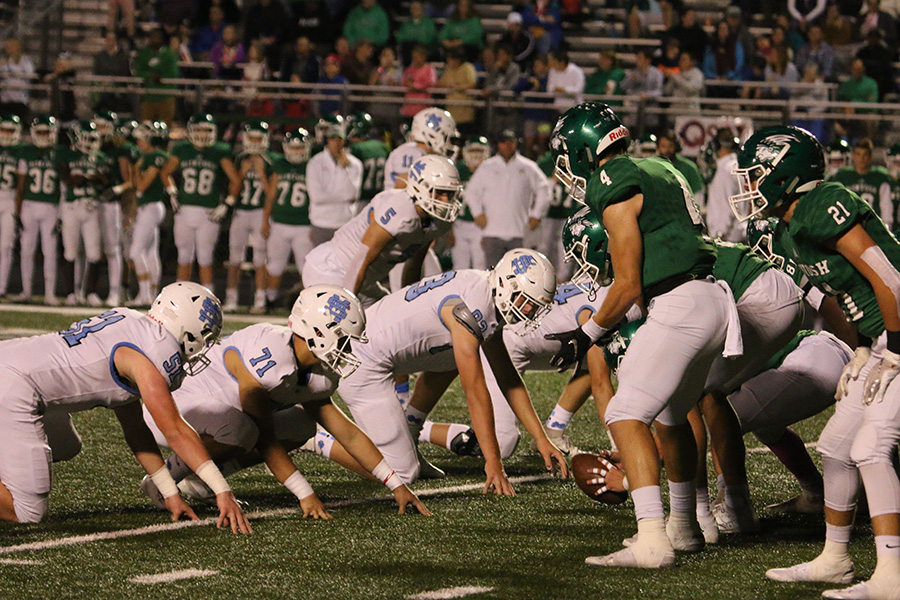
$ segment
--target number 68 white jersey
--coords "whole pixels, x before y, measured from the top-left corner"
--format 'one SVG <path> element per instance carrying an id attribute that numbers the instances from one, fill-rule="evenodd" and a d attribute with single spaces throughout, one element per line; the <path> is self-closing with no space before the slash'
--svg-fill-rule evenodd
<path id="1" fill-rule="evenodd" d="M 145 355 L 169 383 L 170 390 L 178 387 L 183 377 L 181 350 L 174 338 L 162 325 L 143 314 L 126 308 L 115 308 L 94 317 L 73 323 L 68 329 L 54 333 L 0 342 L 0 365 L 19 374 L 30 382 L 44 405 L 58 407 L 68 412 L 76 412 L 100 406 L 111 408 L 125 404 L 136 399 L 139 393 L 132 382 L 120 377 L 113 362 L 113 354 L 120 347 L 132 348 Z"/>

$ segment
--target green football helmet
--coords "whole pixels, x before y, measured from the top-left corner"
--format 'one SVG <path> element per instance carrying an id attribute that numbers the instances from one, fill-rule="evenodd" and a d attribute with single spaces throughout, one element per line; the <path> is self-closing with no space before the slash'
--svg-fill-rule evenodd
<path id="1" fill-rule="evenodd" d="M 118 114 L 112 111 L 104 111 L 94 115 L 93 121 L 96 126 L 102 142 L 105 142 L 111 139 L 115 134 L 116 125 L 118 121 Z"/>
<path id="2" fill-rule="evenodd" d="M 717 169 L 717 148 L 718 143 L 715 137 L 705 144 L 697 155 L 697 163 L 701 176 L 705 183 L 709 184 L 715 176 Z"/>
<path id="3" fill-rule="evenodd" d="M 78 120 L 70 128 L 68 132 L 71 147 L 75 150 L 94 157 L 99 151 L 102 140 L 96 124 L 90 120 Z"/>
<path id="4" fill-rule="evenodd" d="M 211 146 L 216 143 L 217 137 L 217 126 L 214 119 L 210 113 L 199 113 L 190 117 L 187 124 L 187 136 L 191 143 L 198 149 L 206 148 Z"/>
<path id="5" fill-rule="evenodd" d="M 374 121 L 371 115 L 365 112 L 360 111 L 349 115 L 345 120 L 345 125 L 348 138 L 353 139 L 355 138 L 368 139 L 374 129 Z"/>
<path id="6" fill-rule="evenodd" d="M 775 241 L 775 233 L 779 223 L 779 219 L 775 218 L 770 218 L 766 219 L 752 219 L 748 221 L 747 230 L 747 235 L 748 243 L 754 252 L 773 263 L 779 269 L 784 270 L 786 261 L 785 257 L 776 252 Z"/>
<path id="7" fill-rule="evenodd" d="M 260 120 L 254 120 L 243 125 L 241 133 L 241 140 L 242 150 L 245 154 L 252 155 L 262 155 L 269 151 L 269 126 L 267 122 Z"/>
<path id="8" fill-rule="evenodd" d="M 737 177 L 740 193 L 729 197 L 729 202 L 736 218 L 742 222 L 761 214 L 767 216 L 772 210 L 788 205 L 801 195 L 815 188 L 824 178 L 825 161 L 823 147 L 815 137 L 806 130 L 791 126 L 773 126 L 762 129 L 748 139 L 738 153 L 738 162 L 731 172 Z"/>
<path id="9" fill-rule="evenodd" d="M 128 142 L 132 143 L 135 141 L 134 132 L 140 124 L 136 120 L 126 119 L 121 119 L 116 122 L 115 133 L 116 138 Z"/>
<path id="10" fill-rule="evenodd" d="M 893 145 L 887 150 L 885 160 L 886 166 L 891 176 L 895 179 L 900 179 L 900 143 Z M 2 127 L 1 123 L 0 127 Z"/>
<path id="11" fill-rule="evenodd" d="M 341 131 L 342 137 L 346 137 L 346 127 L 345 120 L 340 114 L 326 114 L 321 117 L 316 124 L 314 131 L 316 143 L 321 146 L 325 146 L 328 140 L 338 129 Z"/>
<path id="12" fill-rule="evenodd" d="M 16 114 L 5 114 L 0 117 L 0 146 L 4 147 L 8 147 L 16 145 L 20 142 L 22 126 L 21 125 L 21 120 Z"/>
<path id="13" fill-rule="evenodd" d="M 598 102 L 587 102 L 570 109 L 563 114 L 557 122 L 550 139 L 550 146 L 555 156 L 555 165 L 556 175 L 567 191 L 577 201 L 584 204 L 587 181 L 592 172 L 596 169 L 599 155 L 616 143 L 622 141 L 627 145 L 630 135 L 629 130 L 608 105 Z"/>
<path id="14" fill-rule="evenodd" d="M 137 141 L 142 141 L 156 148 L 163 148 L 167 145 L 169 138 L 169 133 L 167 125 L 161 121 L 151 121 L 147 120 L 141 122 L 138 126 L 134 128 L 132 134 Z"/>
<path id="15" fill-rule="evenodd" d="M 829 145 L 825 151 L 826 159 L 826 172 L 829 177 L 835 174 L 839 169 L 850 165 L 850 161 L 852 153 L 852 149 L 847 141 L 843 139 L 836 139 Z"/>
<path id="16" fill-rule="evenodd" d="M 311 151 L 312 143 L 308 131 L 303 128 L 298 128 L 287 131 L 282 142 L 282 146 L 285 157 L 287 161 L 293 164 L 300 164 L 309 160 Z"/>
<path id="17" fill-rule="evenodd" d="M 603 350 L 605 362 L 611 371 L 617 371 L 636 332 L 645 322 L 645 318 L 640 318 L 627 323 L 614 333 L 610 342 L 605 345 Z"/>
<path id="18" fill-rule="evenodd" d="M 51 148 L 57 143 L 58 133 L 58 123 L 56 118 L 50 115 L 41 115 L 33 119 L 30 126 L 30 132 L 32 143 L 39 148 Z"/>
<path id="19" fill-rule="evenodd" d="M 658 154 L 657 148 L 658 138 L 656 135 L 651 133 L 652 134 L 646 134 L 637 139 L 633 140 L 630 149 L 630 153 L 637 158 L 645 158 L 655 156 Z"/>
<path id="20" fill-rule="evenodd" d="M 596 286 L 607 286 L 612 283 L 613 271 L 608 248 L 609 243 L 608 236 L 602 224 L 589 208 L 584 207 L 568 218 L 564 226 L 562 238 L 566 262 L 575 260 L 577 268 L 571 279 L 573 283 L 588 294 L 593 295 Z"/>
<path id="21" fill-rule="evenodd" d="M 465 164 L 473 173 L 483 161 L 490 156 L 490 145 L 486 136 L 479 136 L 468 139 L 462 149 L 462 157 Z"/>

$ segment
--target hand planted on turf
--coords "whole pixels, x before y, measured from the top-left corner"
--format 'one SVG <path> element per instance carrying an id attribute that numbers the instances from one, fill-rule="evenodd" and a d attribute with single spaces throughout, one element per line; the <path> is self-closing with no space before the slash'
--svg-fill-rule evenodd
<path id="1" fill-rule="evenodd" d="M 848 393 L 849 382 L 858 379 L 860 372 L 871 356 L 871 348 L 863 346 L 858 346 L 855 351 L 853 358 L 847 363 L 842 371 L 835 396 L 835 400 L 839 400 Z"/>
<path id="2" fill-rule="evenodd" d="M 879 403 L 884 399 L 884 394 L 891 383 L 900 373 L 900 355 L 884 349 L 881 361 L 870 370 L 865 383 L 865 390 L 863 402 L 866 406 L 874 402 Z"/>
<path id="3" fill-rule="evenodd" d="M 187 517 L 191 520 L 199 520 L 199 518 L 188 504 L 183 499 L 180 495 L 176 494 L 165 499 L 165 504 L 170 513 L 172 521 L 176 521 L 183 517 Z"/>
<path id="4" fill-rule="evenodd" d="M 588 484 L 601 486 L 594 494 L 598 496 L 608 491 L 617 492 L 627 492 L 624 481 L 625 477 L 624 471 L 610 461 L 601 456 L 597 458 L 601 466 L 590 470 L 590 472 L 598 476 L 596 478 L 588 480 Z"/>
<path id="5" fill-rule="evenodd" d="M 394 497 L 399 506 L 398 514 L 405 514 L 407 506 L 410 505 L 416 509 L 421 515 L 432 516 L 431 512 L 417 496 L 405 485 L 401 485 L 393 490 Z"/>
<path id="6" fill-rule="evenodd" d="M 508 479 L 502 465 L 498 461 L 498 465 L 485 464 L 486 482 L 483 491 L 486 494 L 492 492 L 497 495 L 515 496 L 516 493 Z"/>
<path id="7" fill-rule="evenodd" d="M 322 503 L 315 493 L 313 493 L 300 500 L 300 504 L 303 511 L 303 518 L 311 517 L 315 519 L 329 519 L 334 518 L 327 511 Z"/>
<path id="8" fill-rule="evenodd" d="M 546 468 L 549 472 L 554 473 L 558 469 L 561 475 L 562 479 L 567 479 L 569 474 L 568 468 L 564 453 L 549 440 L 539 440 L 537 443 L 537 449 L 544 459 Z"/>
<path id="9" fill-rule="evenodd" d="M 550 365 L 562 372 L 572 364 L 577 362 L 586 354 L 592 343 L 589 337 L 583 332 L 580 327 L 570 331 L 544 335 L 545 339 L 559 341 L 561 344 L 560 350 L 550 359 Z"/>
<path id="10" fill-rule="evenodd" d="M 217 522 L 217 528 L 221 528 L 229 526 L 234 534 L 240 533 L 247 534 L 253 533 L 253 530 L 248 520 L 239 506 L 233 494 L 230 491 L 217 494 L 216 499 L 220 513 Z"/>

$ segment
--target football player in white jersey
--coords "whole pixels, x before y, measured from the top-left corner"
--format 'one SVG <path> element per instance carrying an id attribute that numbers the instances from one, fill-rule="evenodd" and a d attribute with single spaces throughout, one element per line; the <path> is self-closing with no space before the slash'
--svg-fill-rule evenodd
<path id="1" fill-rule="evenodd" d="M 387 294 L 387 276 L 394 266 L 404 262 L 403 285 L 409 285 L 421 277 L 422 265 L 431 242 L 449 231 L 462 206 L 459 197 L 461 189 L 457 169 L 451 160 L 441 156 L 427 155 L 417 160 L 409 171 L 407 188 L 403 189 L 390 189 L 375 196 L 369 206 L 336 232 L 333 239 L 317 247 L 310 252 L 303 269 L 303 283 L 307 286 L 322 283 L 341 285 L 352 292 L 358 293 L 364 306 L 368 307 Z"/>
<path id="2" fill-rule="evenodd" d="M 426 154 L 436 154 L 454 157 L 457 150 L 452 141 L 458 134 L 455 121 L 448 111 L 432 107 L 420 111 L 414 116 L 407 142 L 400 145 L 389 154 L 384 170 L 384 190 L 404 187 L 407 175 L 414 162 Z"/>
<path id="3" fill-rule="evenodd" d="M 174 394 L 176 404 L 185 418 L 200 435 L 226 475 L 248 466 L 264 461 L 270 470 L 299 500 L 305 517 L 331 518 L 287 453 L 315 437 L 317 421 L 335 437 L 330 439 L 335 447 L 331 458 L 366 476 L 373 476 L 392 489 L 402 514 L 410 503 L 421 513 L 431 514 L 397 476 L 371 441 L 330 401 L 341 377 L 350 374 L 359 363 L 350 346 L 364 343 L 365 316 L 358 299 L 344 289 L 329 284 L 304 288 L 293 307 L 288 327 L 264 324 L 250 326 L 229 336 L 210 353 L 211 365 L 204 373 L 190 380 Z M 189 496 L 207 497 L 212 495 L 176 454 L 166 460 L 171 474 Z M 159 443 L 165 446 L 166 440 L 146 409 L 143 416 Z M 142 488 L 158 498 L 151 480 L 145 477 Z"/>
<path id="4" fill-rule="evenodd" d="M 485 457 L 486 491 L 508 495 L 515 493 L 503 470 L 490 399 L 480 359 L 482 348 L 515 415 L 537 441 L 548 470 L 558 461 L 565 477 L 567 471 L 562 453 L 547 439 L 524 384 L 512 364 L 501 335 L 493 335 L 503 325 L 524 321 L 526 328 L 536 327 L 551 304 L 555 286 L 554 267 L 539 253 L 521 248 L 508 252 L 493 271 L 462 270 L 443 273 L 394 292 L 366 310 L 368 343 L 356 346 L 355 352 L 362 364 L 340 382 L 339 391 L 358 424 L 376 444 L 404 482 L 413 482 L 420 476 L 419 456 L 414 442 L 430 410 L 458 374 L 467 399 L 473 427 Z M 421 372 L 414 394 L 421 397 L 421 409 L 403 408 L 394 391 L 394 376 Z"/>
<path id="5" fill-rule="evenodd" d="M 101 406 L 113 409 L 122 426 L 125 437 L 136 458 L 161 491 L 173 519 L 183 516 L 198 518 L 182 499 L 142 418 L 142 403 L 150 411 L 169 443 L 217 494 L 220 527 L 227 524 L 235 532 L 253 532 L 225 481 L 193 429 L 181 417 L 170 393 L 181 384 L 185 372 L 192 375 L 208 364 L 205 354 L 221 332 L 222 314 L 218 300 L 209 290 L 193 283 L 175 283 L 163 289 L 146 315 L 121 307 L 78 322 L 60 332 L 0 342 L 0 375 L 4 384 L 0 404 L 0 519 L 24 523 L 39 522 L 46 513 L 51 485 L 51 457 L 76 454 L 61 448 L 53 453 L 44 428 L 45 413 L 56 413 L 52 420 L 59 426 L 60 413 L 73 413 Z M 69 439 L 79 439 L 69 423 Z"/>

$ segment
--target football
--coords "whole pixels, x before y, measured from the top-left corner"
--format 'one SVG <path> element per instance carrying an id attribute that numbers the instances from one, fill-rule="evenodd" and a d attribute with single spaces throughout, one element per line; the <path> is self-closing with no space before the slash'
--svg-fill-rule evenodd
<path id="1" fill-rule="evenodd" d="M 571 471 L 578 486 L 587 496 L 596 501 L 614 505 L 620 504 L 626 501 L 628 497 L 628 491 L 615 491 L 607 489 L 605 477 L 609 471 L 614 470 L 624 475 L 619 468 L 602 456 L 591 453 L 581 453 L 571 459 Z"/>

